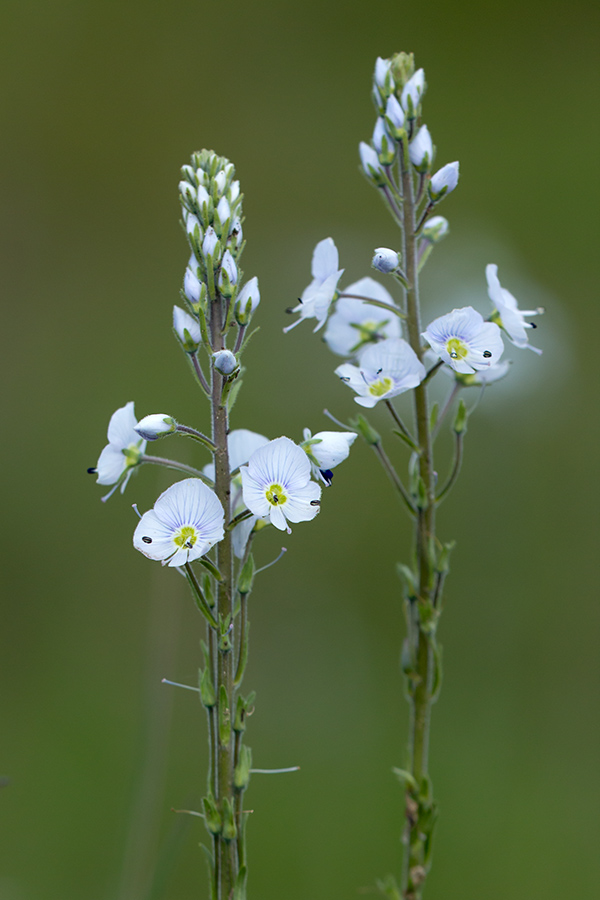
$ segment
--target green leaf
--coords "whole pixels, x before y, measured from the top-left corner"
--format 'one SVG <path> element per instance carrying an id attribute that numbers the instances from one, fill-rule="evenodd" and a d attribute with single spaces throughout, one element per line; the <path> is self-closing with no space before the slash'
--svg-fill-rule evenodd
<path id="1" fill-rule="evenodd" d="M 416 794 L 418 790 L 418 785 L 413 775 L 406 770 L 393 766 L 392 771 L 398 778 L 401 783 L 404 783 L 411 792 Z"/>

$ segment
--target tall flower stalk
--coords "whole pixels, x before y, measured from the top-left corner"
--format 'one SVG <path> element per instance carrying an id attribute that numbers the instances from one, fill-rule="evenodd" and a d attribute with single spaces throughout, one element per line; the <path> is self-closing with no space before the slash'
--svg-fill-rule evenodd
<path id="1" fill-rule="evenodd" d="M 244 797 L 252 773 L 270 773 L 290 770 L 252 769 L 252 752 L 244 741 L 247 719 L 253 710 L 254 694 L 244 696 L 242 687 L 248 656 L 248 602 L 256 573 L 252 548 L 255 537 L 268 524 L 290 533 L 289 524 L 311 520 L 320 512 L 321 481 L 330 483 L 331 468 L 345 458 L 355 435 L 323 432 L 311 438 L 308 430 L 300 446 L 284 436 L 273 440 L 246 429 L 230 430 L 230 416 L 242 382 L 244 350 L 254 331 L 248 330 L 261 298 L 256 276 L 244 284 L 240 263 L 244 246 L 242 232 L 242 196 L 232 163 L 205 149 L 183 167 L 179 188 L 184 226 L 191 252 L 181 293 L 185 308 L 174 307 L 173 328 L 205 405 L 205 430 L 178 423 L 172 415 L 153 413 L 137 422 L 132 401 L 113 413 L 108 430 L 108 443 L 92 471 L 100 484 L 113 485 L 105 500 L 119 487 L 122 493 L 130 479 L 145 464 L 159 465 L 185 474 L 187 478 L 170 486 L 141 517 L 133 536 L 133 546 L 147 557 L 177 570 L 186 578 L 196 605 L 206 624 L 206 639 L 203 643 L 204 660 L 197 686 L 184 686 L 196 691 L 206 712 L 209 750 L 207 784 L 201 810 L 192 813 L 203 818 L 212 843 L 209 849 L 211 900 L 245 900 L 247 868 Z M 173 459 L 146 453 L 148 442 L 178 435 L 193 440 L 202 458 L 196 467 Z"/>
<path id="2" fill-rule="evenodd" d="M 456 309 L 432 321 L 423 331 L 418 276 L 437 243 L 449 233 L 446 219 L 434 214 L 439 203 L 458 186 L 458 161 L 433 171 L 434 147 L 427 125 L 422 122 L 422 102 L 426 89 L 424 69 L 415 70 L 412 54 L 399 53 L 390 59 L 377 59 L 372 94 L 378 116 L 371 142 L 360 144 L 361 171 L 380 194 L 400 232 L 399 249 L 377 248 L 371 266 L 392 279 L 394 289 L 401 294 L 399 302 L 378 282 L 369 277 L 339 290 L 338 254 L 331 237 L 317 245 L 313 259 L 313 279 L 319 268 L 337 275 L 325 297 L 322 289 L 318 310 L 308 287 L 298 308 L 300 319 L 314 317 L 318 328 L 325 324 L 324 340 L 333 352 L 348 359 L 335 372 L 355 393 L 355 402 L 366 409 L 381 403 L 388 413 L 392 434 L 399 439 L 408 457 L 406 477 L 401 476 L 395 461 L 396 453 L 389 455 L 379 434 L 363 414 L 349 423 L 370 444 L 414 524 L 414 542 L 409 562 L 397 564 L 402 581 L 406 631 L 401 657 L 411 714 L 405 765 L 394 770 L 404 788 L 403 856 L 400 879 L 390 875 L 377 883 L 388 900 L 421 900 L 431 861 L 433 831 L 437 813 L 428 764 L 431 710 L 441 686 L 441 659 L 437 636 L 444 584 L 453 543 L 441 542 L 436 531 L 436 510 L 455 484 L 461 468 L 468 409 L 460 393 L 469 386 L 483 387 L 508 373 L 508 363 L 499 361 L 503 351 L 502 331 L 518 347 L 528 346 L 526 329 L 535 327 L 523 319 L 541 310 L 520 312 L 515 298 L 499 284 L 494 264 L 487 267 L 488 292 L 493 305 L 488 320 L 471 307 Z M 433 451 L 440 429 L 452 415 L 454 454 L 446 481 L 440 481 Z M 442 409 L 428 400 L 429 386 L 443 368 L 454 380 Z M 405 425 L 394 399 L 408 391 L 412 392 L 412 424 Z M 325 248 L 331 261 L 322 267 Z"/>

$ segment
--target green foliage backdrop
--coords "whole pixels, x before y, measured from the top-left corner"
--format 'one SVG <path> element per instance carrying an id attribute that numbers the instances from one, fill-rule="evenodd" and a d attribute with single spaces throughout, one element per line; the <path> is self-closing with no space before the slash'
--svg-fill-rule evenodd
<path id="1" fill-rule="evenodd" d="M 3 296 L 3 602 L 0 623 L 0 768 L 11 783 L 0 791 L 0 899 L 9 900 L 141 900 L 147 849 L 184 823 L 164 899 L 205 897 L 202 823 L 169 811 L 197 803 L 204 784 L 204 718 L 193 695 L 160 685 L 161 676 L 194 683 L 201 623 L 179 579 L 132 551 L 133 501 L 145 510 L 168 480 L 148 468 L 105 507 L 86 467 L 96 462 L 111 412 L 133 398 L 139 415 L 163 410 L 193 425 L 205 414 L 169 328 L 187 256 L 178 222 L 177 171 L 193 150 L 207 146 L 234 159 L 246 197 L 245 272 L 259 275 L 263 303 L 235 424 L 275 436 L 325 428 L 324 405 L 343 417 L 354 412 L 350 392 L 332 376 L 336 362 L 306 323 L 284 338 L 285 311 L 308 281 L 311 248 L 332 234 L 349 280 L 369 273 L 371 248 L 396 240 L 384 208 L 358 172 L 357 141 L 369 138 L 374 120 L 369 91 L 374 59 L 413 49 L 429 80 L 426 111 L 440 163 L 460 159 L 462 183 L 443 207 L 452 231 L 425 271 L 424 290 L 432 315 L 465 301 L 486 308 L 484 265 L 496 261 L 502 282 L 526 305 L 547 306 L 536 336 L 545 356 L 521 360 L 511 379 L 490 389 L 469 426 L 464 476 L 441 514 L 441 536 L 457 539 L 442 628 L 446 683 L 434 715 L 432 769 L 442 809 L 429 892 L 432 900 L 550 900 L 597 895 L 600 790 L 598 709 L 600 613 L 592 574 L 596 437 L 590 431 L 596 392 L 598 313 L 593 231 L 597 223 L 597 9 L 591 2 L 415 3 L 308 0 L 303 3 L 110 0 L 5 0 L 1 12 L 0 284 Z M 389 769 L 402 763 L 405 712 L 397 661 L 402 617 L 394 561 L 406 555 L 410 530 L 366 446 L 357 446 L 326 494 L 319 519 L 295 528 L 284 560 L 263 575 L 252 600 L 252 649 L 247 681 L 259 694 L 249 736 L 256 766 L 302 765 L 298 774 L 252 780 L 249 836 L 251 897 L 297 900 L 351 897 L 397 864 L 402 794 Z M 280 534 L 268 534 L 259 553 L 267 561 L 282 546 Z M 139 794 L 143 762 L 155 791 Z"/>

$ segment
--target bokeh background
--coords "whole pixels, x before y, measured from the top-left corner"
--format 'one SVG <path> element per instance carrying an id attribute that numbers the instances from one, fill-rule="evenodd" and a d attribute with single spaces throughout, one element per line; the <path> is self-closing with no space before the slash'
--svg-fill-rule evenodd
<path id="1" fill-rule="evenodd" d="M 3 452 L 0 773 L 11 779 L 0 791 L 0 899 L 15 900 L 147 900 L 154 858 L 161 860 L 154 900 L 206 897 L 203 822 L 170 810 L 197 807 L 205 779 L 205 719 L 193 694 L 159 684 L 162 676 L 194 684 L 202 626 L 180 579 L 132 551 L 133 501 L 145 510 L 171 479 L 149 466 L 105 506 L 86 468 L 97 460 L 111 412 L 133 398 L 139 416 L 160 410 L 202 427 L 207 417 L 169 328 L 188 253 L 178 222 L 177 173 L 192 151 L 207 145 L 235 161 L 245 194 L 245 272 L 261 279 L 260 331 L 247 354 L 249 370 L 233 423 L 274 436 L 327 428 L 324 405 L 343 418 L 356 412 L 350 393 L 331 373 L 337 362 L 306 323 L 284 338 L 285 311 L 308 281 L 312 246 L 330 234 L 338 242 L 346 283 L 368 274 L 372 248 L 398 242 L 380 200 L 357 172 L 357 143 L 372 133 L 370 82 L 375 56 L 412 49 L 427 75 L 426 117 L 442 162 L 461 160 L 461 183 L 443 209 L 453 232 L 430 261 L 423 282 L 426 317 L 469 302 L 486 311 L 484 265 L 496 261 L 502 282 L 527 306 L 548 309 L 534 337 L 544 356 L 515 352 L 511 378 L 487 391 L 470 423 L 463 478 L 440 512 L 440 536 L 457 539 L 440 636 L 445 650 L 445 685 L 434 714 L 431 768 L 442 810 L 427 897 L 449 900 L 554 900 L 600 893 L 599 605 L 597 601 L 594 403 L 598 348 L 597 253 L 598 17 L 592 0 L 411 3 L 308 0 L 303 3 L 109 0 L 4 0 L 0 14 L 2 385 Z M 252 598 L 252 644 L 246 685 L 259 693 L 248 736 L 257 766 L 302 765 L 295 775 L 254 777 L 249 793 L 250 897 L 320 900 L 368 895 L 376 877 L 398 869 L 402 797 L 390 767 L 403 764 L 406 715 L 398 664 L 402 619 L 394 562 L 407 557 L 410 528 L 368 448 L 358 444 L 326 494 L 319 519 L 295 528 L 284 560 L 262 575 Z M 283 535 L 264 532 L 256 553 L 266 563 L 280 549 Z M 191 463 L 194 448 L 183 442 L 169 449 Z"/>

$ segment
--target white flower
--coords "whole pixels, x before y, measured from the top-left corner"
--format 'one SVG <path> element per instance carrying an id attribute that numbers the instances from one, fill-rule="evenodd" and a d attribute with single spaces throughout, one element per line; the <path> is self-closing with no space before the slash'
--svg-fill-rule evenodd
<path id="1" fill-rule="evenodd" d="M 432 321 L 426 330 L 422 335 L 439 357 L 457 372 L 466 374 L 489 367 L 499 361 L 504 349 L 500 329 L 493 322 L 484 322 L 482 315 L 470 306 L 455 310 Z"/>
<path id="2" fill-rule="evenodd" d="M 134 403 L 132 400 L 114 413 L 110 420 L 107 436 L 110 443 L 102 450 L 95 470 L 98 476 L 97 483 L 104 485 L 121 484 L 120 491 L 124 491 L 133 469 L 139 462 L 146 449 L 146 442 L 134 429 L 137 423 L 134 411 Z M 111 496 L 114 490 L 102 499 L 104 500 Z"/>
<path id="3" fill-rule="evenodd" d="M 397 137 L 399 132 L 404 128 L 405 116 L 402 107 L 394 94 L 391 94 L 387 101 L 385 112 L 385 116 L 390 122 L 393 127 L 396 131 L 395 137 Z"/>
<path id="4" fill-rule="evenodd" d="M 432 201 L 436 202 L 456 188 L 459 176 L 459 162 L 453 162 L 444 166 L 435 173 L 432 177 L 429 184 L 429 191 Z"/>
<path id="5" fill-rule="evenodd" d="M 342 356 L 349 356 L 362 353 L 367 346 L 387 338 L 399 338 L 401 334 L 400 318 L 390 311 L 353 297 L 342 296 L 337 300 L 335 311 L 328 320 L 324 338 L 330 349 L 335 353 Z M 342 294 L 356 295 L 381 301 L 391 306 L 395 306 L 393 298 L 383 286 L 370 277 L 365 277 L 347 287 Z"/>
<path id="6" fill-rule="evenodd" d="M 384 172 L 376 152 L 370 145 L 363 141 L 359 145 L 359 151 L 363 170 L 369 179 L 378 180 L 379 176 L 383 176 Z"/>
<path id="7" fill-rule="evenodd" d="M 244 286 L 238 295 L 235 305 L 235 312 L 237 320 L 241 324 L 246 324 L 249 318 L 259 305 L 260 301 L 260 294 L 257 276 L 253 276 Z"/>
<path id="8" fill-rule="evenodd" d="M 177 427 L 176 421 L 171 417 L 165 414 L 152 414 L 145 417 L 136 424 L 134 428 L 138 435 L 149 441 L 156 440 L 165 435 L 175 432 Z"/>
<path id="9" fill-rule="evenodd" d="M 381 247 L 375 249 L 372 261 L 372 267 L 385 274 L 391 273 L 397 269 L 399 264 L 399 256 L 397 252 L 390 249 Z"/>
<path id="10" fill-rule="evenodd" d="M 230 469 L 233 472 L 241 466 L 247 463 L 251 455 L 258 449 L 268 444 L 270 439 L 262 435 L 246 429 L 232 430 L 228 436 L 228 446 Z M 257 521 L 257 516 L 252 516 L 235 526 L 232 532 L 232 545 L 234 553 L 238 558 L 243 558 L 248 539 Z M 231 480 L 231 505 L 232 515 L 237 515 L 246 508 L 243 500 L 241 475 L 237 473 Z M 214 483 L 215 477 L 215 467 L 213 462 L 203 468 L 203 474 Z"/>
<path id="11" fill-rule="evenodd" d="M 417 170 L 422 171 L 426 170 L 431 164 L 433 157 L 433 146 L 430 134 L 426 125 L 423 125 L 419 130 L 409 145 L 409 156 L 411 161 Z"/>
<path id="12" fill-rule="evenodd" d="M 512 343 L 519 348 L 528 347 L 536 353 L 541 354 L 542 350 L 534 347 L 529 344 L 526 330 L 536 327 L 533 323 L 526 323 L 523 317 L 540 314 L 544 310 L 519 310 L 517 301 L 511 293 L 502 287 L 497 276 L 497 265 L 489 264 L 486 268 L 486 276 L 488 284 L 488 294 L 495 308 L 492 314 L 492 320 L 505 331 Z"/>
<path id="13" fill-rule="evenodd" d="M 303 293 L 299 305 L 293 308 L 291 312 L 300 312 L 300 318 L 295 322 L 283 330 L 287 333 L 304 319 L 309 318 L 317 318 L 317 324 L 314 331 L 318 331 L 324 323 L 327 317 L 331 303 L 336 293 L 338 282 L 344 270 L 338 270 L 339 260 L 338 251 L 332 238 L 327 238 L 317 244 L 313 253 L 311 269 L 313 280 Z"/>
<path id="14" fill-rule="evenodd" d="M 350 448 L 357 436 L 356 432 L 320 432 L 312 436 L 309 428 L 304 428 L 304 441 L 302 445 L 311 463 L 313 477 L 322 479 L 326 485 L 331 485 L 333 477 L 332 469 L 348 457 Z"/>
<path id="15" fill-rule="evenodd" d="M 173 327 L 186 352 L 195 352 L 201 341 L 201 334 L 199 322 L 178 306 L 173 306 Z"/>
<path id="16" fill-rule="evenodd" d="M 424 70 L 420 67 L 406 83 L 401 94 L 401 105 L 410 118 L 413 118 L 425 89 L 425 77 Z"/>
<path id="17" fill-rule="evenodd" d="M 311 480 L 311 464 L 305 452 L 287 437 L 280 437 L 254 452 L 250 458 L 247 466 L 241 468 L 244 501 L 249 510 L 261 518 L 269 518 L 271 523 L 280 530 L 290 531 L 287 521 L 294 522 L 312 520 L 319 511 L 320 487 Z"/>
<path id="18" fill-rule="evenodd" d="M 487 368 L 468 374 L 462 374 L 457 372 L 447 365 L 442 366 L 441 371 L 446 375 L 451 377 L 465 387 L 473 386 L 482 387 L 500 380 L 505 377 L 508 373 L 512 364 L 511 360 L 501 360 L 501 361 Z M 427 358 L 431 356 L 431 362 L 435 364 L 436 356 L 430 349 L 426 354 Z"/>
<path id="19" fill-rule="evenodd" d="M 201 289 L 200 282 L 197 276 L 198 262 L 192 253 L 185 272 L 184 281 L 184 292 L 188 300 L 192 303 L 197 303 L 200 298 Z"/>
<path id="20" fill-rule="evenodd" d="M 360 359 L 360 368 L 350 364 L 342 364 L 334 372 L 358 394 L 354 399 L 357 404 L 367 407 L 373 407 L 380 399 L 389 399 L 418 385 L 425 376 L 425 368 L 407 342 L 401 339 L 394 338 L 385 340 L 366 349 Z"/>
<path id="21" fill-rule="evenodd" d="M 230 375 L 238 366 L 237 360 L 234 354 L 229 349 L 223 349 L 212 354 L 213 363 L 216 370 L 225 375 Z"/>
<path id="22" fill-rule="evenodd" d="M 133 536 L 133 546 L 150 559 L 160 560 L 172 567 L 182 566 L 206 554 L 212 546 L 224 537 L 224 511 L 215 493 L 199 479 L 190 478 L 173 485 L 160 495 L 153 508 L 142 516 Z"/>
<path id="23" fill-rule="evenodd" d="M 422 236 L 432 243 L 437 243 L 443 239 L 449 232 L 449 225 L 447 219 L 441 216 L 434 216 L 427 221 L 422 230 Z"/>

